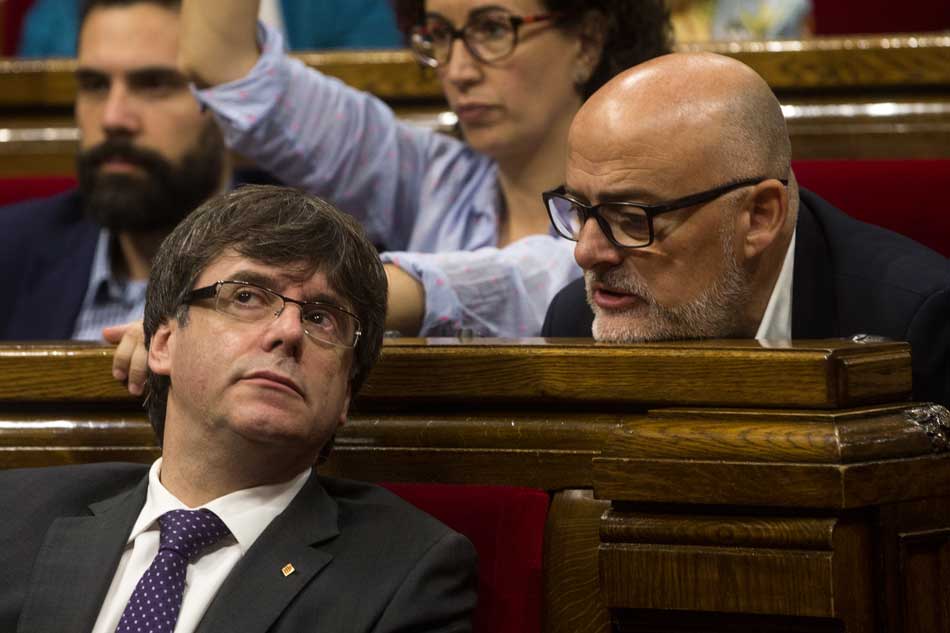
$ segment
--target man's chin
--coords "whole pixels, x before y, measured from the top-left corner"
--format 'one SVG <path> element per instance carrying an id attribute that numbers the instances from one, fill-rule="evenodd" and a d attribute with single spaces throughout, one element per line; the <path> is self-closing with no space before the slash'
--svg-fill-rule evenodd
<path id="1" fill-rule="evenodd" d="M 613 343 L 636 343 L 656 340 L 655 336 L 651 336 L 650 329 L 646 321 L 646 315 L 637 313 L 647 311 L 642 309 L 638 309 L 619 311 L 608 311 L 600 309 L 594 309 L 595 317 L 593 322 L 592 331 L 593 338 L 598 342 Z"/>

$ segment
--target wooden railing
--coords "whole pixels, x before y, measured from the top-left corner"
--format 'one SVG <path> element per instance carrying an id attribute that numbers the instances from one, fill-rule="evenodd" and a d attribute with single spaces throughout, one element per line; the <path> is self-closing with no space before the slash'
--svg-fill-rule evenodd
<path id="1" fill-rule="evenodd" d="M 390 340 L 323 470 L 330 474 L 373 480 L 526 485 L 547 490 L 553 496 L 545 542 L 545 631 L 849 631 L 925 632 L 950 630 L 950 597 L 944 589 L 950 569 L 950 418 L 944 408 L 910 402 L 910 358 L 907 344 L 805 341 L 768 350 L 751 340 L 595 347 L 584 341 L 417 340 Z M 114 460 L 148 461 L 158 454 L 141 406 L 110 378 L 111 348 L 92 345 L 0 345 L 0 467 Z"/>
<path id="2" fill-rule="evenodd" d="M 795 158 L 925 158 L 950 157 L 950 34 L 902 35 L 886 36 L 825 37 L 804 40 L 714 43 L 683 45 L 683 50 L 711 50 L 736 57 L 751 66 L 767 80 L 784 104 Z M 73 60 L 0 60 L 0 176 L 71 173 L 78 134 L 71 118 L 75 89 Z M 417 124 L 452 132 L 453 115 L 447 109 L 434 74 L 420 68 L 407 51 L 305 53 L 298 55 L 306 63 L 389 102 L 399 115 Z"/>

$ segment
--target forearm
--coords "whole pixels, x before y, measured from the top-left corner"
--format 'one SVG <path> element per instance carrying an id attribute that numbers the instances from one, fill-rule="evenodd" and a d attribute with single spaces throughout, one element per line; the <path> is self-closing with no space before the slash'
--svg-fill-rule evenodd
<path id="1" fill-rule="evenodd" d="M 386 329 L 399 331 L 403 336 L 416 336 L 420 329 L 425 308 L 425 292 L 422 284 L 406 272 L 392 264 L 384 264 L 389 286 L 387 308 Z"/>
<path id="2" fill-rule="evenodd" d="M 181 12 L 181 35 L 179 59 L 181 68 L 200 86 L 217 85 L 238 79 L 246 75 L 253 67 L 259 55 L 256 39 L 256 22 L 259 9 L 259 0 L 183 0 Z"/>
<path id="3" fill-rule="evenodd" d="M 502 248 L 483 248 L 472 251 L 451 251 L 431 253 L 387 252 L 381 255 L 386 265 L 395 265 L 420 284 L 423 310 L 419 331 L 422 336 L 452 336 L 460 331 L 469 330 L 476 336 L 505 337 L 529 337 L 538 335 L 549 303 L 558 290 L 582 274 L 573 257 L 573 243 L 546 235 L 534 235 Z"/>

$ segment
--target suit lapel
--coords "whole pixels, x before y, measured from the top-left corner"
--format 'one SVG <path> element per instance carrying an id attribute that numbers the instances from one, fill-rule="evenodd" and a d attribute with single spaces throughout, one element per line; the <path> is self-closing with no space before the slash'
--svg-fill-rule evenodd
<path id="1" fill-rule="evenodd" d="M 197 628 L 197 633 L 223 631 L 262 632 L 268 630 L 288 605 L 331 560 L 333 556 L 313 545 L 333 539 L 339 534 L 337 504 L 322 488 L 315 472 L 285 511 L 271 523 L 228 576 Z M 286 575 L 281 570 L 289 563 L 293 568 L 293 572 Z"/>
<path id="2" fill-rule="evenodd" d="M 814 213 L 801 197 L 796 230 L 796 244 L 794 260 L 792 318 L 792 337 L 798 339 L 839 337 L 835 295 L 835 280 L 833 262 L 829 246 L 823 230 Z"/>
<path id="3" fill-rule="evenodd" d="M 145 501 L 147 477 L 135 488 L 109 499 L 90 506 L 92 516 L 58 518 L 50 527 L 35 565 L 18 627 L 19 633 L 55 631 L 62 633 L 88 633 L 93 626 L 110 585 L 130 531 Z"/>
<path id="4" fill-rule="evenodd" d="M 8 326 L 12 338 L 27 339 L 71 338 L 77 316 L 87 289 L 90 272 L 100 229 L 88 221 L 77 220 L 48 235 L 48 242 L 40 251 L 34 251 L 33 259 L 28 265 L 24 277 L 27 288 L 21 292 Z M 66 199 L 65 204 L 76 205 L 75 215 L 82 215 L 78 209 L 79 199 L 78 194 Z"/>

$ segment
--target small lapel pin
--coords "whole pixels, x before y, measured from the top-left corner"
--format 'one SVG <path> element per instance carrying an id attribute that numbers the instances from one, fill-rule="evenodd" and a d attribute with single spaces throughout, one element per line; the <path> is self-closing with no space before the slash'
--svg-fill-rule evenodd
<path id="1" fill-rule="evenodd" d="M 285 578 L 295 572 L 295 568 L 294 567 L 291 563 L 287 563 L 281 570 Z"/>

